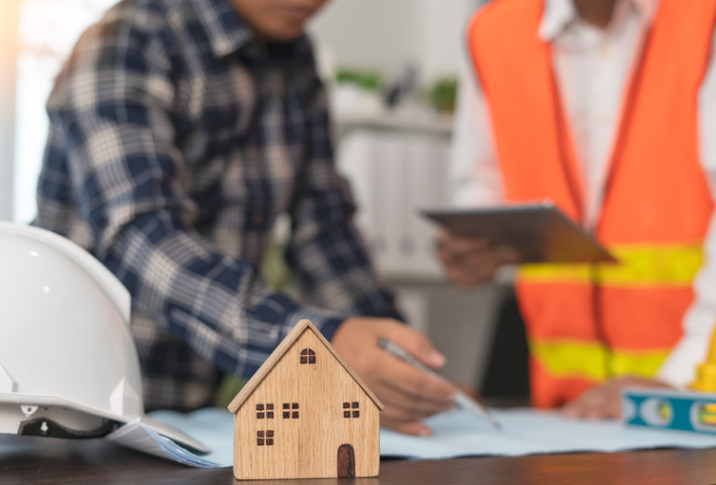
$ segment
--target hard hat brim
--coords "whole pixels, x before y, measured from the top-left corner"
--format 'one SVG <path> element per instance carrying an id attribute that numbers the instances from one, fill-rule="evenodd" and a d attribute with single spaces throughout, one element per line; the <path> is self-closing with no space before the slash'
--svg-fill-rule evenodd
<path id="1" fill-rule="evenodd" d="M 124 424 L 134 421 L 138 419 L 140 423 L 164 437 L 171 440 L 193 452 L 201 454 L 209 453 L 211 449 L 199 441 L 180 430 L 166 423 L 145 414 L 133 415 L 123 415 L 111 413 L 104 410 L 55 396 L 14 393 L 0 393 L 0 403 L 13 404 L 20 406 L 38 406 L 68 409 L 111 420 Z"/>

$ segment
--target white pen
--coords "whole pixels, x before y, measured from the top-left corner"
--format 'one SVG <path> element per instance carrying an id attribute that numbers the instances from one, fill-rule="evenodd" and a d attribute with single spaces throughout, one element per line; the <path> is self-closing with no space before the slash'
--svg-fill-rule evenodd
<path id="1" fill-rule="evenodd" d="M 378 339 L 378 346 L 395 357 L 407 363 L 417 369 L 437 379 L 454 385 L 446 376 L 424 364 L 414 356 L 398 345 L 384 337 Z M 501 429 L 501 424 L 491 412 L 481 403 L 470 397 L 459 389 L 456 389 L 455 403 L 461 408 L 483 419 L 489 420 L 496 428 Z"/>

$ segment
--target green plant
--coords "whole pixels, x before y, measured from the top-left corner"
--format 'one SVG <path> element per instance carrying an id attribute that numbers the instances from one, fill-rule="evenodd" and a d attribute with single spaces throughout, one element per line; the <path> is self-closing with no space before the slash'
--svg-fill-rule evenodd
<path id="1" fill-rule="evenodd" d="M 353 84 L 361 88 L 372 91 L 380 89 L 382 82 L 382 76 L 379 71 L 370 69 L 359 69 L 343 68 L 337 70 L 335 78 L 337 83 Z"/>
<path id="2" fill-rule="evenodd" d="M 426 96 L 430 104 L 440 111 L 449 112 L 454 111 L 456 99 L 458 83 L 457 78 L 453 76 L 449 76 L 438 79 L 434 82 L 427 91 Z"/>

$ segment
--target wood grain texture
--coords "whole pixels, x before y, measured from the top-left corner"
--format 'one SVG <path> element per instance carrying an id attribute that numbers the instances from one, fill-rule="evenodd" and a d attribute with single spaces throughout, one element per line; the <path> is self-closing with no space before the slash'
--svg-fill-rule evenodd
<path id="1" fill-rule="evenodd" d="M 647 485 L 704 485 L 716 483 L 716 449 L 706 450 L 655 450 L 619 453 L 592 453 L 511 457 L 491 457 L 417 461 L 382 460 L 380 477 L 356 479 L 310 479 L 262 480 L 250 483 L 257 485 L 344 485 L 351 482 L 357 485 L 433 485 L 437 484 L 468 485 L 496 484 L 505 485 L 630 485 L 634 484 Z M 39 485 L 153 485 L 157 484 L 186 485 L 236 485 L 231 468 L 195 469 L 123 448 L 103 440 L 67 440 L 21 437 L 0 434 L 0 482 L 4 485 L 28 484 Z"/>
<path id="2" fill-rule="evenodd" d="M 306 328 L 310 328 L 317 337 L 337 360 L 361 387 L 369 396 L 382 412 L 385 408 L 383 404 L 363 382 L 360 378 L 350 367 L 312 323 L 309 320 L 305 319 L 300 321 L 288 335 L 283 339 L 279 345 L 264 363 L 246 384 L 228 406 L 228 409 L 234 414 L 245 400 L 262 381 L 266 374 L 271 371 L 278 360 L 280 360 L 287 349 L 293 346 L 294 342 L 303 332 Z"/>
<path id="3" fill-rule="evenodd" d="M 379 474 L 379 407 L 374 398 L 355 377 L 313 325 L 302 324 L 284 339 L 291 343 L 278 350 L 280 356 L 267 361 L 269 368 L 262 367 L 250 383 L 250 392 L 242 391 L 230 406 L 234 414 L 234 476 L 239 479 L 336 478 L 339 470 L 339 450 L 344 444 L 352 447 L 354 460 L 352 469 L 355 477 L 371 477 Z M 267 417 L 268 406 L 282 410 L 271 419 Z M 272 443 L 268 442 L 267 432 L 273 432 Z M 285 414 L 290 402 L 290 418 Z M 301 358 L 309 356 L 316 359 L 305 359 L 301 364 Z M 344 404 L 350 410 L 346 418 Z"/>

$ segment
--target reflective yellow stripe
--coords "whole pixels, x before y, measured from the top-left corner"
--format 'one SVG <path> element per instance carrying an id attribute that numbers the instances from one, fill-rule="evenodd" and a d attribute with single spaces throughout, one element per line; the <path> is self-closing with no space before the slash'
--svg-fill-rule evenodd
<path id="1" fill-rule="evenodd" d="M 669 349 L 660 349 L 645 351 L 639 351 L 619 349 L 613 349 L 609 351 L 600 343 L 569 340 L 536 341 L 532 340 L 529 345 L 533 357 L 552 374 L 557 377 L 580 377 L 597 381 L 602 381 L 611 375 L 632 374 L 647 376 L 654 375 L 669 353 Z"/>
<path id="2" fill-rule="evenodd" d="M 590 275 L 590 266 L 585 264 L 527 264 L 520 267 L 518 273 L 520 280 L 528 282 L 561 282 L 591 284 L 593 279 Z"/>
<path id="3" fill-rule="evenodd" d="M 607 265 L 601 265 L 601 278 L 603 282 L 615 285 L 661 284 L 668 285 L 677 285 L 690 284 L 696 273 L 702 265 L 704 260 L 702 245 L 668 246 L 627 246 L 614 248 L 615 256 L 627 264 Z"/>
<path id="4" fill-rule="evenodd" d="M 519 273 L 521 280 L 529 282 L 563 282 L 588 284 L 595 280 L 602 284 L 614 286 L 633 286 L 650 285 L 677 286 L 690 285 L 695 275 L 704 262 L 704 256 L 701 244 L 689 245 L 639 245 L 617 246 L 609 248 L 620 262 L 616 264 L 605 264 L 591 265 L 586 264 L 534 265 L 523 265 Z"/>
<path id="5" fill-rule="evenodd" d="M 589 343 L 578 341 L 569 341 L 564 340 L 557 342 L 540 342 L 530 341 L 530 350 L 533 357 L 538 361 L 552 374 L 563 377 L 570 376 L 583 377 L 599 381 L 603 380 L 607 377 L 606 366 L 607 353 L 605 347 L 597 343 Z"/>
<path id="6" fill-rule="evenodd" d="M 655 350 L 638 352 L 632 351 L 613 351 L 611 357 L 611 369 L 612 373 L 617 375 L 626 374 L 633 374 L 645 376 L 653 376 L 658 370 L 661 365 L 666 359 L 670 353 L 670 349 Z"/>

